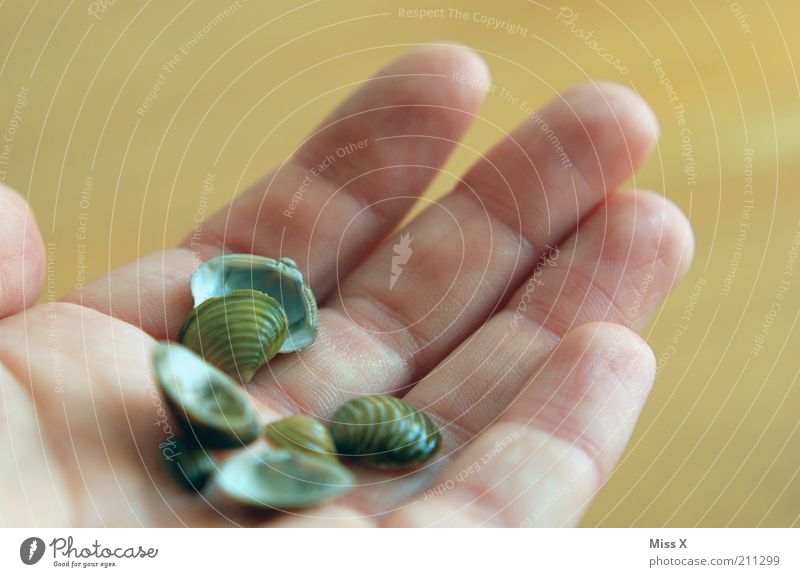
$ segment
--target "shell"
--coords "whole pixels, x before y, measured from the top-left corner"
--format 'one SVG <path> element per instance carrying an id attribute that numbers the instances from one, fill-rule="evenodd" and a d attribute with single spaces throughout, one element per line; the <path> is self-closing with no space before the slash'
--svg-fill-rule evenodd
<path id="1" fill-rule="evenodd" d="M 247 444 L 256 438 L 259 429 L 257 414 L 249 395 L 228 376 L 209 364 L 185 347 L 174 343 L 158 343 L 153 354 L 154 363 L 161 391 L 174 414 L 183 425 L 189 438 L 193 438 L 204 447 L 215 448 L 229 448 Z"/>
<path id="2" fill-rule="evenodd" d="M 200 492 L 218 467 L 216 460 L 212 457 L 206 449 L 187 439 L 176 439 L 174 448 L 169 455 L 162 451 L 162 461 L 170 474 L 177 482 L 186 488 Z"/>
<path id="3" fill-rule="evenodd" d="M 265 425 L 264 433 L 268 441 L 278 447 L 296 451 L 304 452 L 312 456 L 338 462 L 335 445 L 329 432 L 325 426 L 316 419 L 308 415 L 296 415 Z"/>
<path id="4" fill-rule="evenodd" d="M 340 455 L 353 457 L 360 462 L 382 469 L 403 468 L 420 464 L 430 458 L 440 448 L 441 436 L 437 427 L 427 415 L 407 402 L 391 396 L 364 396 L 345 403 L 332 417 L 330 430 Z"/>
<path id="5" fill-rule="evenodd" d="M 279 302 L 267 295 L 255 290 L 237 290 L 220 297 L 212 297 L 195 308 L 187 319 L 178 338 L 181 343 L 220 369 L 244 382 L 248 382 L 259 369 L 277 354 L 287 336 L 287 320 Z"/>
<path id="6" fill-rule="evenodd" d="M 348 469 L 337 463 L 311 456 L 306 453 L 284 449 L 274 450 L 263 446 L 261 451 L 241 450 L 223 464 L 215 479 L 215 484 L 223 495 L 243 505 L 268 508 L 294 508 L 310 506 L 332 499 L 352 489 L 355 479 Z"/>
<path id="7" fill-rule="evenodd" d="M 223 296 L 235 290 L 248 289 L 260 291 L 276 299 L 284 309 L 288 322 L 288 335 L 278 352 L 285 353 L 301 350 L 311 345 L 316 336 L 319 316 L 316 300 L 310 288 L 304 281 L 302 273 L 291 258 L 274 259 L 250 254 L 225 254 L 204 262 L 193 274 L 190 282 L 195 308 L 210 298 Z"/>

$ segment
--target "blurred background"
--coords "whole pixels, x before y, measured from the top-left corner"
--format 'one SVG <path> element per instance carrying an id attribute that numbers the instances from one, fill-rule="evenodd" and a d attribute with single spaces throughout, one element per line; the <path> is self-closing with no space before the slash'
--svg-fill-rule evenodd
<path id="1" fill-rule="evenodd" d="M 800 246 L 800 203 L 795 190 L 800 174 L 800 91 L 794 59 L 800 60 L 800 39 L 794 34 L 800 7 L 794 0 L 652 0 L 637 2 L 602 0 L 458 2 L 464 17 L 453 17 L 453 3 L 364 0 L 133 2 L 107 0 L 58 2 L 9 0 L 0 3 L 0 127 L 9 146 L 0 150 L 0 180 L 25 194 L 37 215 L 51 257 L 43 300 L 54 299 L 119 265 L 178 242 L 197 218 L 210 214 L 270 167 L 280 162 L 330 110 L 382 65 L 413 45 L 447 40 L 472 45 L 491 65 L 494 83 L 538 106 L 569 85 L 587 79 L 606 79 L 629 85 L 649 101 L 660 118 L 663 135 L 657 150 L 636 179 L 636 185 L 663 192 L 688 213 L 698 237 L 695 266 L 644 333 L 660 361 L 657 383 L 624 460 L 585 518 L 585 526 L 800 526 L 799 346 L 800 272 L 794 261 Z M 492 95 L 466 139 L 468 146 L 484 151 L 526 116 L 523 110 L 503 99 L 499 91 Z M 464 150 L 457 152 L 431 189 L 432 196 L 444 194 L 472 159 Z M 203 194 L 203 179 L 214 174 L 213 194 Z M 411 9 L 435 10 L 419 18 L 406 16 Z"/>

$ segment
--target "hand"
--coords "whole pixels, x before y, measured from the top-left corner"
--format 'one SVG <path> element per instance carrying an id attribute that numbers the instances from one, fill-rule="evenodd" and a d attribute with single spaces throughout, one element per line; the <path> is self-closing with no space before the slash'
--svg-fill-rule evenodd
<path id="1" fill-rule="evenodd" d="M 36 227 L 20 198 L 7 189 L 0 191 L 0 318 L 1 445 L 3 525 L 418 525 L 575 525 L 620 458 L 655 375 L 654 353 L 631 329 L 641 328 L 689 266 L 694 241 L 686 217 L 660 195 L 639 189 L 619 190 L 652 149 L 659 131 L 651 109 L 629 89 L 607 83 L 584 83 L 557 97 L 476 162 L 451 193 L 388 238 L 437 173 L 473 119 L 490 82 L 486 65 L 472 52 L 452 45 L 417 49 L 400 58 L 366 83 L 280 166 L 189 235 L 182 246 L 148 256 L 57 302 L 31 307 L 45 274 L 45 256 Z M 191 307 L 187 278 L 200 261 L 225 251 L 293 257 L 309 280 L 321 305 L 320 335 L 312 347 L 298 354 L 279 356 L 247 386 L 266 420 L 302 411 L 326 418 L 345 400 L 359 394 L 397 394 L 430 413 L 443 430 L 443 449 L 421 470 L 389 474 L 359 471 L 360 487 L 336 502 L 284 514 L 243 511 L 184 491 L 169 478 L 159 463 L 159 448 L 175 434 L 153 385 L 151 353 L 156 340 L 174 338 Z"/>

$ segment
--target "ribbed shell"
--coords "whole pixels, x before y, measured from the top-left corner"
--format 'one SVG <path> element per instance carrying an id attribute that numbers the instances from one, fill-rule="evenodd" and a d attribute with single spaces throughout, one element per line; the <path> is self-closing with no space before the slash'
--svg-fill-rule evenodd
<path id="1" fill-rule="evenodd" d="M 246 289 L 258 290 L 276 299 L 284 309 L 288 324 L 288 335 L 280 350 L 281 353 L 298 351 L 310 346 L 316 337 L 319 317 L 316 300 L 310 288 L 305 282 L 301 271 L 292 259 L 285 257 L 278 260 L 267 257 L 249 254 L 225 254 L 203 262 L 192 275 L 190 283 L 195 307 L 210 298 L 223 296 L 235 290 Z"/>
<path id="2" fill-rule="evenodd" d="M 253 290 L 235 290 L 221 297 L 209 298 L 194 309 L 186 321 L 179 335 L 179 341 L 190 349 L 201 355 L 205 360 L 245 383 L 265 364 L 278 353 L 287 335 L 287 321 L 283 310 L 277 301 L 264 293 Z"/>
<path id="3" fill-rule="evenodd" d="M 286 449 L 308 453 L 312 456 L 338 462 L 336 448 L 330 433 L 325 426 L 316 419 L 308 415 L 297 415 L 266 424 L 264 431 L 266 438 L 276 446 Z"/>
<path id="4" fill-rule="evenodd" d="M 438 429 L 428 416 L 403 400 L 389 396 L 365 396 L 349 401 L 339 408 L 332 418 L 330 430 L 340 456 L 350 456 L 365 464 L 384 469 L 402 468 L 420 464 L 430 458 L 439 447 L 441 437 Z"/>

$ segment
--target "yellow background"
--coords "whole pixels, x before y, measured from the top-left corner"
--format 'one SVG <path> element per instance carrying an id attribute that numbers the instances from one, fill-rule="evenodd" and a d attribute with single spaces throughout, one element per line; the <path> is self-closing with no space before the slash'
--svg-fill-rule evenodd
<path id="1" fill-rule="evenodd" d="M 89 0 L 71 2 L 12 0 L 0 5 L 0 127 L 8 126 L 19 90 L 27 89 L 27 105 L 13 143 L 11 167 L 5 181 L 29 197 L 51 251 L 54 285 L 42 298 L 54 298 L 115 266 L 179 241 L 197 214 L 203 177 L 209 172 L 216 174 L 210 209 L 220 207 L 267 168 L 283 160 L 291 148 L 364 78 L 412 44 L 450 40 L 472 45 L 490 62 L 495 83 L 537 105 L 571 84 L 587 78 L 611 79 L 630 85 L 647 98 L 661 118 L 663 136 L 656 152 L 636 180 L 636 185 L 664 192 L 688 213 L 696 231 L 698 248 L 694 268 L 645 333 L 662 364 L 657 383 L 625 459 L 586 517 L 585 525 L 640 526 L 783 526 L 800 524 L 800 439 L 798 430 L 800 343 L 795 325 L 800 306 L 800 269 L 783 276 L 793 238 L 800 228 L 796 183 L 800 174 L 800 89 L 793 60 L 800 60 L 797 26 L 800 8 L 796 1 L 614 1 L 570 0 L 565 5 L 580 15 L 577 23 L 631 70 L 627 76 L 614 69 L 555 19 L 560 4 L 523 1 L 459 2 L 458 7 L 520 25 L 526 34 L 447 17 L 448 3 L 376 1 L 245 2 L 190 51 L 162 83 L 155 102 L 142 118 L 136 112 L 164 65 L 204 25 L 232 2 L 110 2 L 93 17 Z M 683 105 L 697 172 L 694 185 L 687 176 L 676 116 L 651 62 L 659 57 Z M 524 112 L 494 94 L 482 114 L 505 131 L 524 119 Z M 750 353 L 783 279 L 792 281 L 758 356 Z M 499 138 L 499 130 L 480 120 L 467 136 L 469 146 L 484 150 Z M 752 149 L 753 209 L 744 220 L 746 149 Z M 399 17 L 399 9 L 445 7 L 445 16 L 418 20 Z M 459 174 L 470 158 L 458 152 L 446 169 Z M 444 173 L 435 183 L 432 194 L 442 194 L 453 182 Z M 728 295 L 722 292 L 729 270 L 735 272 Z M 746 234 L 737 238 L 742 222 L 750 224 Z M 680 317 L 695 304 L 688 324 Z"/>

